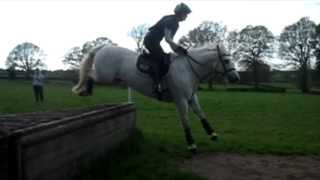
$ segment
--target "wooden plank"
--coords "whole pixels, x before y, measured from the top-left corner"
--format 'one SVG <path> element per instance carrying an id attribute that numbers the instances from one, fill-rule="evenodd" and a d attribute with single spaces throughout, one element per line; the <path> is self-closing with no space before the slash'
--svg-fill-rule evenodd
<path id="1" fill-rule="evenodd" d="M 56 155 L 58 154 L 52 154 L 48 156 L 43 156 L 33 160 L 25 161 L 28 163 L 24 165 L 27 167 L 26 171 L 26 175 L 27 179 L 42 179 L 49 175 L 50 176 L 50 172 L 57 173 L 56 169 L 62 166 L 69 166 L 69 170 L 77 168 L 72 165 L 76 162 L 76 164 L 80 164 L 90 160 L 106 152 L 113 147 L 115 143 L 125 139 L 129 135 L 125 135 L 123 132 L 119 131 L 119 132 L 113 134 L 117 136 L 111 137 L 111 136 L 103 138 L 98 139 L 91 145 L 82 147 L 81 151 L 77 151 L 74 149 L 69 149 L 63 152 L 65 154 Z M 44 165 L 39 168 L 39 164 L 41 164 L 45 161 L 45 162 L 51 162 Z M 113 143 L 109 143 L 112 138 Z M 107 144 L 104 142 L 109 142 Z"/>
<path id="2" fill-rule="evenodd" d="M 30 179 L 34 180 L 59 179 L 59 180 L 68 179 L 77 169 L 80 163 L 93 159 L 113 148 L 121 141 L 125 139 L 132 133 L 135 128 L 135 124 L 136 112 L 133 104 L 121 104 L 103 109 L 98 109 L 71 117 L 65 117 L 61 119 L 50 122 L 41 123 L 34 126 L 16 130 L 9 135 L 11 141 L 5 142 L 1 140 L 5 137 L 3 135 L 0 140 L 0 155 L 3 160 L 4 154 L 9 153 L 5 160 L 7 163 L 0 163 L 0 180 L 22 179 L 26 180 Z M 37 118 L 32 115 L 25 118 Z M 43 113 L 39 118 L 45 118 Z M 1 146 L 7 146 L 7 150 Z M 54 114 L 49 117 L 54 117 Z"/>
<path id="3" fill-rule="evenodd" d="M 28 134 L 33 133 L 38 131 L 43 131 L 42 133 L 43 134 L 39 134 L 39 137 L 34 136 L 30 136 L 30 139 L 24 138 L 24 141 L 31 141 L 29 142 L 22 142 L 25 144 L 31 144 L 32 141 L 36 142 L 41 140 L 53 135 L 54 134 L 58 134 L 60 131 L 60 134 L 67 133 L 70 131 L 72 131 L 77 128 L 80 128 L 87 125 L 96 123 L 98 121 L 104 121 L 110 119 L 111 119 L 116 116 L 133 112 L 135 111 L 131 108 L 128 109 L 125 109 L 117 111 L 106 112 L 100 111 L 95 112 L 95 115 L 91 114 L 80 115 L 74 117 L 66 118 L 58 122 L 54 122 L 47 124 L 46 124 L 42 127 L 35 127 L 31 129 L 26 129 L 22 131 L 18 131 L 15 133 L 20 134 Z M 47 131 L 44 131 L 43 132 L 44 128 Z M 64 125 L 69 125 L 67 126 Z"/>
<path id="4" fill-rule="evenodd" d="M 66 139 L 70 139 L 69 141 L 65 142 L 65 144 L 70 146 L 73 142 L 75 139 L 79 139 L 81 141 L 85 141 L 86 138 L 96 137 L 97 138 L 100 136 L 110 133 L 116 129 L 119 128 L 129 125 L 132 126 L 132 122 L 130 125 L 129 120 L 134 116 L 132 115 L 124 115 L 122 116 L 117 118 L 112 121 L 106 121 L 91 125 L 92 126 L 82 126 L 82 128 L 77 129 L 68 133 L 62 134 L 64 135 Z M 53 136 L 48 136 L 46 140 L 43 141 L 47 144 L 52 144 L 52 145 L 42 151 L 39 148 L 39 152 L 35 152 L 34 154 L 27 154 L 27 157 L 31 157 L 37 156 L 44 153 L 48 151 L 55 151 L 60 149 L 57 144 L 59 144 L 60 139 L 60 135 L 50 134 Z M 30 144 L 23 144 L 24 147 L 30 146 Z M 30 138 L 28 137 L 23 137 L 22 142 L 25 143 L 24 138 Z M 42 135 L 34 134 L 33 135 L 37 137 Z M 123 120 L 122 121 L 118 118 L 123 118 Z M 130 129 L 133 127 L 126 127 Z M 123 122 L 123 124 L 120 123 Z M 60 127 L 63 128 L 65 127 Z M 71 136 L 73 137 L 68 137 Z M 32 146 L 34 145 L 33 143 Z"/>
<path id="5" fill-rule="evenodd" d="M 0 142 L 0 179 L 3 180 L 8 180 L 9 178 L 9 169 L 8 165 L 9 161 L 8 144 L 8 139 L 6 138 L 2 138 Z"/>
<path id="6" fill-rule="evenodd" d="M 26 162 L 25 166 L 27 167 L 26 172 L 29 174 L 44 174 L 48 175 L 48 171 L 69 163 L 85 155 L 89 156 L 94 157 L 104 151 L 111 148 L 121 140 L 122 140 L 129 136 L 128 129 L 135 128 L 133 127 L 129 128 L 127 123 L 128 119 L 126 118 L 117 118 L 112 121 L 108 121 L 104 126 L 100 124 L 92 128 L 82 129 L 83 132 L 79 131 L 72 134 L 69 134 L 56 140 L 55 144 L 51 141 L 46 145 L 42 147 L 35 148 L 25 153 Z M 50 164 L 47 164 L 39 169 L 38 165 L 43 163 L 41 162 L 50 162 Z M 39 156 L 34 156 L 30 160 L 30 153 L 37 154 Z M 100 127 L 100 131 L 98 130 L 92 133 L 92 130 Z M 43 152 L 41 153 L 37 152 L 40 148 Z M 122 121 L 125 126 L 120 127 Z M 109 123 L 115 123 L 112 125 Z M 130 122 L 129 125 L 133 125 Z M 107 128 L 111 128 L 106 131 Z M 90 136 L 87 136 L 89 132 Z M 43 151 L 46 149 L 48 151 Z M 81 135 L 79 134 L 84 133 Z M 60 148 L 53 148 L 58 147 Z"/>

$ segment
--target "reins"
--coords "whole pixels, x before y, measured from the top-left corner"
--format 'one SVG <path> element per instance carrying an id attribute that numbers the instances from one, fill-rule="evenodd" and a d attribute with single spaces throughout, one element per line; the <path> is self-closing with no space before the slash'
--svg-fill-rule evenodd
<path id="1" fill-rule="evenodd" d="M 189 54 L 185 54 L 185 56 L 186 56 L 192 61 L 197 64 L 201 66 L 204 66 L 208 64 L 206 64 L 200 63 L 200 62 L 196 60 L 191 56 Z"/>
<path id="2" fill-rule="evenodd" d="M 194 73 L 198 80 L 201 81 L 202 80 L 200 76 L 194 68 L 191 63 L 188 59 L 189 59 L 198 65 L 203 66 L 207 64 L 203 64 L 199 62 L 189 55 L 187 54 L 183 54 L 188 58 L 187 61 L 189 64 L 193 73 Z"/>
<path id="3" fill-rule="evenodd" d="M 197 71 L 195 70 L 193 66 L 189 60 L 190 60 L 196 64 L 200 66 L 207 66 L 208 63 L 201 63 L 188 54 L 184 54 L 187 58 L 187 62 L 188 62 L 190 66 L 192 71 L 195 75 L 199 81 L 203 81 L 202 80 L 207 78 L 210 74 L 210 72 L 203 77 L 205 78 L 201 78 Z M 212 65 L 213 71 L 213 72 L 219 74 L 219 73 L 221 74 L 225 74 L 233 70 L 234 70 L 236 69 L 232 68 L 228 70 L 227 70 L 225 65 L 222 60 L 222 58 L 219 47 L 217 44 L 217 49 L 219 60 L 223 67 L 224 71 L 225 72 L 220 72 L 215 70 L 213 66 Z"/>

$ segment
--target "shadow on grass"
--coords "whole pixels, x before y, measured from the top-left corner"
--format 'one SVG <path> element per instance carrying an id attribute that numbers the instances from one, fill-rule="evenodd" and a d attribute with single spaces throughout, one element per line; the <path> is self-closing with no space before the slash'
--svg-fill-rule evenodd
<path id="1" fill-rule="evenodd" d="M 136 130 L 134 134 L 128 139 L 120 144 L 118 148 L 112 150 L 106 155 L 87 164 L 80 167 L 80 172 L 72 179 L 81 180 L 97 180 L 101 179 L 116 180 L 151 180 L 149 179 L 158 180 L 180 179 L 189 180 L 202 180 L 203 178 L 196 176 L 186 169 L 182 170 L 178 164 L 177 159 L 173 158 L 176 153 L 164 148 L 159 148 L 159 145 L 155 145 L 147 141 L 140 130 Z"/>

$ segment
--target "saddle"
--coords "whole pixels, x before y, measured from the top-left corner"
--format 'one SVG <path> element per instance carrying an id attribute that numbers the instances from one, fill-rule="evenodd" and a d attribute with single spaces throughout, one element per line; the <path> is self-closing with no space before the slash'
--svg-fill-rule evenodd
<path id="1" fill-rule="evenodd" d="M 159 64 L 159 62 L 155 61 L 149 53 L 145 51 L 144 51 L 138 56 L 136 66 L 139 71 L 146 74 L 152 78 L 153 80 L 157 69 L 154 68 L 158 68 L 160 75 L 160 77 L 162 77 L 167 74 L 171 63 L 170 56 L 170 54 L 166 54 L 164 59 L 163 60 L 162 64 Z M 172 96 L 170 92 L 168 91 L 166 83 L 163 80 L 161 83 L 163 88 L 162 95 L 161 93 L 161 98 L 157 97 L 159 100 L 168 102 L 172 100 Z"/>
<path id="2" fill-rule="evenodd" d="M 170 66 L 171 61 L 170 60 L 170 54 L 166 54 L 162 64 L 160 64 L 154 60 L 152 58 L 151 54 L 145 51 L 144 51 L 138 56 L 136 65 L 138 70 L 143 73 L 150 75 L 152 77 L 154 76 L 156 69 L 154 68 L 159 68 L 160 74 L 161 78 L 162 77 L 167 74 L 168 71 Z"/>

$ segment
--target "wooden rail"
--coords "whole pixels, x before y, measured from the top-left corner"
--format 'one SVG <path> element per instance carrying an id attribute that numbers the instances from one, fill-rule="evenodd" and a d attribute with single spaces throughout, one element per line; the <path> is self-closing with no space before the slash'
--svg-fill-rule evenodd
<path id="1" fill-rule="evenodd" d="M 0 132 L 0 180 L 61 180 L 68 179 L 78 172 L 80 165 L 107 153 L 111 149 L 115 147 L 122 141 L 126 139 L 135 130 L 135 109 L 133 104 L 120 104 L 118 105 L 112 105 L 100 106 L 89 111 L 84 109 L 83 113 L 79 113 L 79 109 L 76 110 L 77 114 L 71 114 L 72 110 L 64 113 L 57 113 L 60 117 L 55 116 L 51 113 L 54 117 L 54 120 L 50 119 L 46 121 L 46 113 L 40 113 L 6 116 L 0 117 L 0 127 L 2 134 Z M 23 117 L 26 117 L 26 122 L 30 121 L 34 122 L 21 126 L 17 125 L 9 130 L 3 124 L 16 120 L 23 121 Z M 35 123 L 38 119 L 40 123 Z M 69 115 L 63 116 L 69 113 Z"/>

